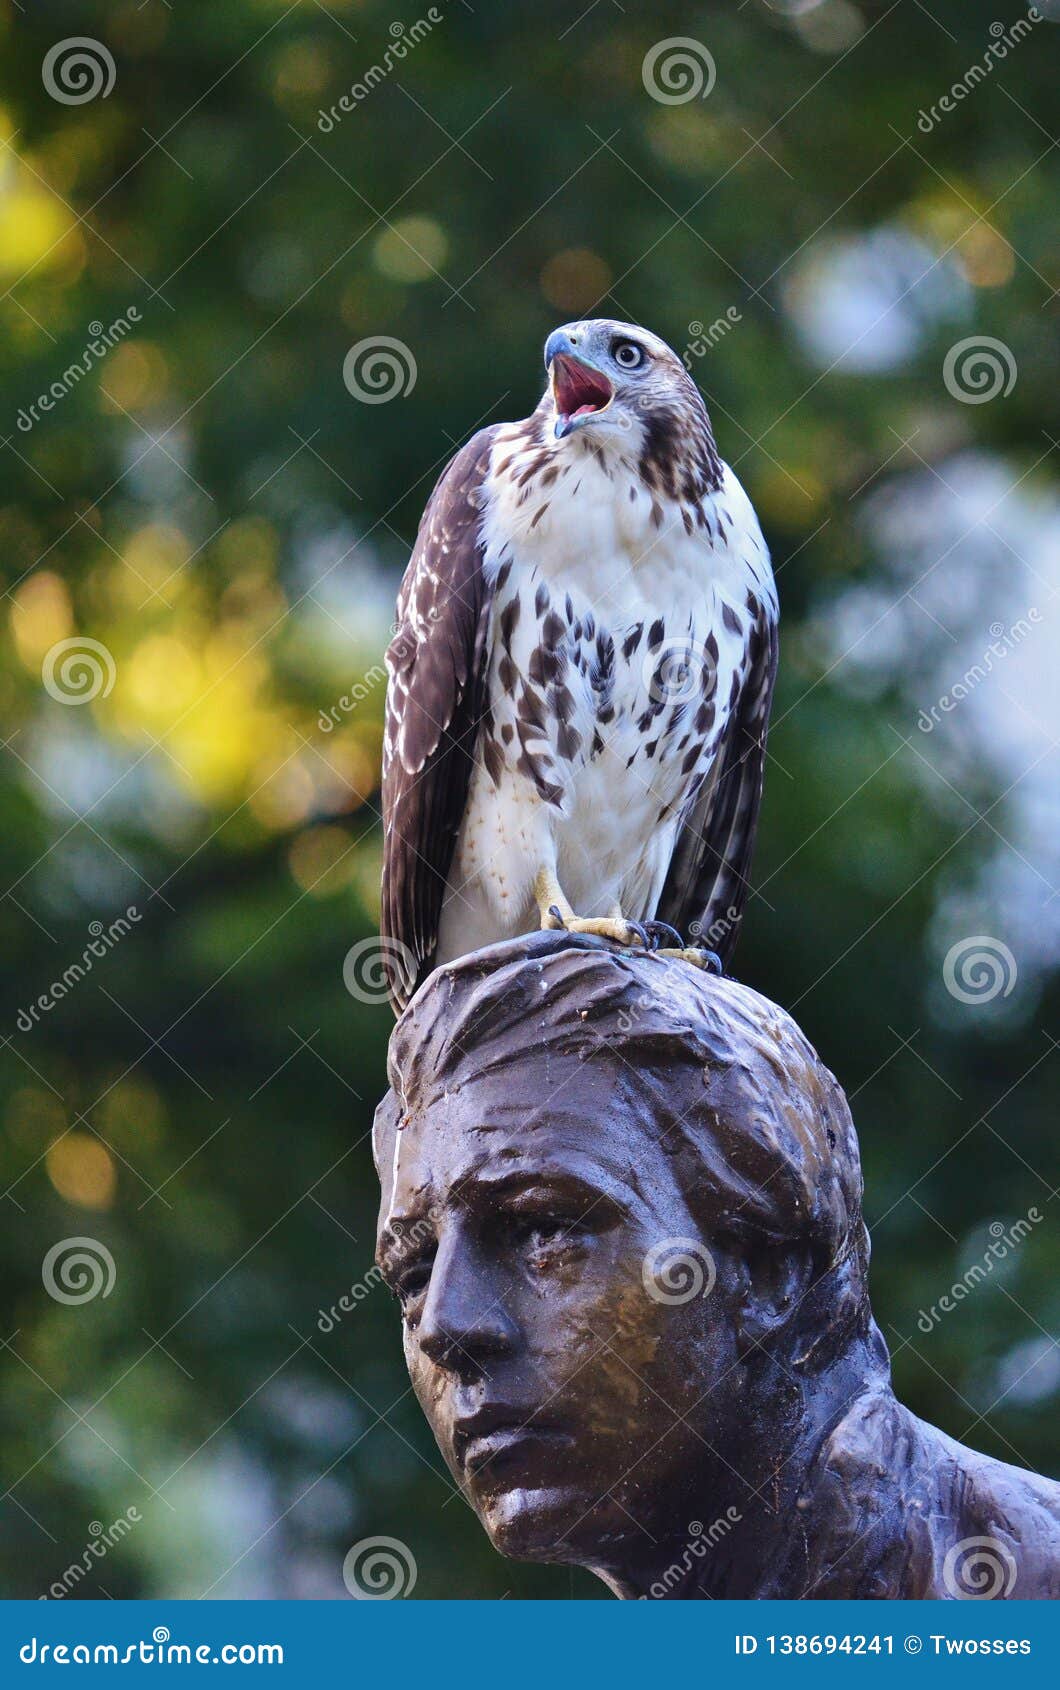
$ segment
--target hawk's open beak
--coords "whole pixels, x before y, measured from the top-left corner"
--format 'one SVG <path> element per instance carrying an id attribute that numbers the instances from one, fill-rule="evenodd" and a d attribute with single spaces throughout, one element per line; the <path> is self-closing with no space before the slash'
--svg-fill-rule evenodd
<path id="1" fill-rule="evenodd" d="M 553 396 L 557 413 L 555 428 L 556 438 L 561 439 L 571 432 L 582 420 L 606 410 L 614 396 L 614 387 L 604 374 L 571 352 L 558 352 L 551 361 L 550 368 Z"/>

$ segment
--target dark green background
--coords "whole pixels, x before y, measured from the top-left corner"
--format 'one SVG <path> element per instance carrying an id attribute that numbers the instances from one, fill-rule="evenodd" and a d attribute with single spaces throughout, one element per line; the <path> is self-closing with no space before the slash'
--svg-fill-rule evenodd
<path id="1" fill-rule="evenodd" d="M 873 1293 L 902 1394 L 916 1411 L 993 1455 L 1057 1471 L 1056 1083 L 1055 856 L 1037 849 L 1056 803 L 1055 560 L 1057 173 L 1051 146 L 1060 33 L 1047 21 L 927 136 L 916 122 L 1021 10 L 979 0 L 805 5 L 441 5 L 442 22 L 328 135 L 315 116 L 384 55 L 396 14 L 378 3 L 121 3 L 2 9 L 0 565 L 5 573 L 0 937 L 6 968 L 2 1059 L 4 1349 L 0 1431 L 4 1595 L 42 1594 L 105 1525 L 133 1506 L 143 1520 L 76 1590 L 87 1596 L 342 1596 L 342 1557 L 358 1538 L 387 1533 L 413 1550 L 419 1596 L 600 1594 L 590 1577 L 502 1563 L 451 1490 L 403 1374 L 396 1305 L 377 1287 L 327 1336 L 316 1317 L 370 1269 L 376 1192 L 366 1134 L 383 1082 L 389 1012 L 343 990 L 343 956 L 377 921 L 379 685 L 327 736 L 317 717 L 380 661 L 398 577 L 439 465 L 474 427 L 535 405 L 547 330 L 590 309 L 643 321 L 680 349 L 730 307 L 740 320 L 692 367 L 771 543 L 782 602 L 782 656 L 753 898 L 736 972 L 795 1013 L 855 1100 L 874 1236 Z M 829 300 L 853 254 L 885 291 L 839 345 L 884 314 L 906 334 L 869 368 L 806 343 L 798 323 Z M 82 709 L 55 701 L 40 684 L 43 650 L 75 632 L 103 641 L 116 662 L 114 690 Z M 942 960 L 952 943 L 982 931 L 1008 944 L 1020 968 L 1010 996 L 961 1005 L 942 989 Z M 112 93 L 75 108 L 48 97 L 40 70 L 50 45 L 76 33 L 104 41 L 117 65 Z M 41 1261 L 53 1242 L 82 1234 L 104 1243 L 118 1269 L 111 1295 L 71 1308 L 44 1293 Z M 376 334 L 400 338 L 416 358 L 414 391 L 380 406 L 357 404 L 341 380 L 349 346 Z M 643 55 L 669 35 L 703 42 L 718 68 L 709 98 L 665 107 L 644 90 Z M 942 381 L 947 349 L 974 333 L 1002 340 L 1019 367 L 1009 396 L 961 404 Z M 991 638 L 1033 604 L 1043 624 L 930 736 L 915 723 Z M 15 1017 L 85 946 L 89 921 L 110 921 L 133 902 L 142 921 L 28 1034 Z M 1009 1263 L 927 1335 L 916 1319 L 1031 1205 L 1044 1217 Z M 29 432 L 15 417 L 130 305 L 136 330 Z M 1016 806 L 1034 759 L 1039 832 Z M 975 489 L 1020 488 L 984 522 Z"/>

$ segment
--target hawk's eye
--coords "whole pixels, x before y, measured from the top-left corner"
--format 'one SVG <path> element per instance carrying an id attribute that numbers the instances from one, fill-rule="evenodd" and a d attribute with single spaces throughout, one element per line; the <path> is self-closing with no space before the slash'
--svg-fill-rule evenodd
<path id="1" fill-rule="evenodd" d="M 645 361 L 646 355 L 643 348 L 634 342 L 626 340 L 615 341 L 612 347 L 612 355 L 619 366 L 625 369 L 632 370 L 641 367 Z"/>

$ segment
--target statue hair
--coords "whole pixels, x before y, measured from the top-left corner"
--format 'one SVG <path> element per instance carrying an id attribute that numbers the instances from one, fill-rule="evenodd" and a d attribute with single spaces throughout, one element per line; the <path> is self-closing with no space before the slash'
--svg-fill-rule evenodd
<path id="1" fill-rule="evenodd" d="M 622 1121 L 635 1120 L 672 1158 L 678 1184 L 705 1237 L 733 1245 L 753 1263 L 761 1251 L 799 1249 L 809 1254 L 812 1277 L 798 1324 L 813 1332 L 812 1361 L 821 1363 L 871 1326 L 867 1287 L 868 1239 L 861 1215 L 862 1181 L 857 1139 L 844 1092 L 789 1014 L 738 981 L 707 974 L 682 961 L 620 950 L 593 936 L 542 932 L 497 944 L 440 967 L 425 980 L 396 1026 L 389 1049 L 390 1092 L 377 1113 L 374 1134 L 375 1161 L 385 1184 L 396 1132 L 417 1113 L 445 1107 L 447 1094 L 490 1080 L 490 1118 L 547 1119 L 547 1099 L 573 1062 L 598 1062 L 608 1090 L 602 1108 L 622 1106 Z M 536 1068 L 532 1085 L 514 1082 L 515 1071 Z"/>

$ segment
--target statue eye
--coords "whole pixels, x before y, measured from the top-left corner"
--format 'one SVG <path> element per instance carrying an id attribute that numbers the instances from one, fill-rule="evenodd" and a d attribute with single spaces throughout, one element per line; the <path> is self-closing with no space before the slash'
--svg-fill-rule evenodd
<path id="1" fill-rule="evenodd" d="M 393 1288 L 403 1307 L 425 1292 L 430 1281 L 432 1264 L 428 1261 L 422 1261 L 414 1265 L 404 1273 L 400 1277 L 394 1284 Z"/>
<path id="2" fill-rule="evenodd" d="M 636 343 L 626 340 L 615 341 L 612 347 L 612 356 L 620 367 L 630 370 L 639 368 L 644 364 L 646 356 L 643 348 Z"/>
<path id="3" fill-rule="evenodd" d="M 526 1215 L 513 1216 L 508 1227 L 509 1241 L 518 1248 L 523 1248 L 532 1253 L 546 1251 L 551 1247 L 572 1245 L 580 1241 L 580 1237 L 577 1220 L 556 1215 Z"/>

